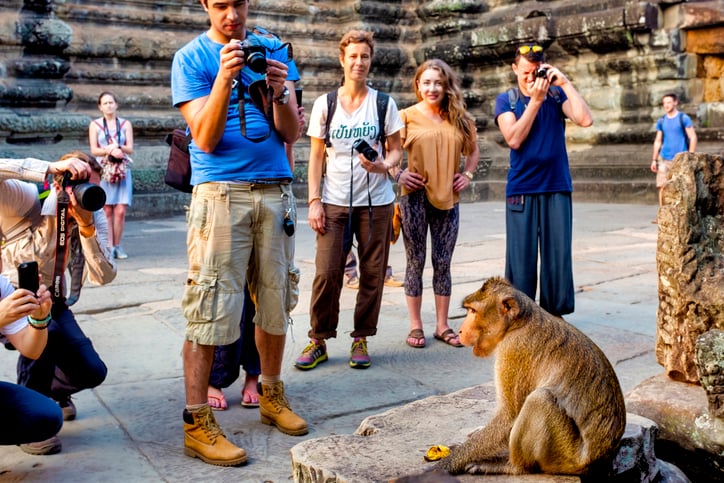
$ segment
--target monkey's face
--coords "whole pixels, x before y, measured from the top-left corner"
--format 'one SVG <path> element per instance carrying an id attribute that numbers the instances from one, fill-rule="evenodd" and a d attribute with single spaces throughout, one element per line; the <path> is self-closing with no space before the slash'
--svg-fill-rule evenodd
<path id="1" fill-rule="evenodd" d="M 463 305 L 468 312 L 460 328 L 460 342 L 467 346 L 473 346 L 473 354 L 479 357 L 486 357 L 490 355 L 498 344 L 503 338 L 507 329 L 507 320 L 499 311 L 496 302 L 497 298 L 480 290 L 466 298 Z"/>

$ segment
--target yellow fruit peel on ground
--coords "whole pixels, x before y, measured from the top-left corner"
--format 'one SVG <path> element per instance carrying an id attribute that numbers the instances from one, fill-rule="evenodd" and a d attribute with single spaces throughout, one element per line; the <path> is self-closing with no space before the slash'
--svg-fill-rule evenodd
<path id="1" fill-rule="evenodd" d="M 424 458 L 425 460 L 430 462 L 439 460 L 449 456 L 450 452 L 450 448 L 442 445 L 434 445 L 429 448 Z"/>

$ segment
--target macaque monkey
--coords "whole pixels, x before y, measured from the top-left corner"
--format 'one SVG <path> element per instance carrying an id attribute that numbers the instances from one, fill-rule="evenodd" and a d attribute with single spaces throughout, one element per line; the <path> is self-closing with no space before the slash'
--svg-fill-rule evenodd
<path id="1" fill-rule="evenodd" d="M 626 412 L 622 392 L 614 370 L 605 355 L 587 336 L 562 319 L 552 316 L 503 278 L 493 278 L 486 281 L 481 289 L 466 297 L 462 303 L 468 312 L 460 328 L 460 341 L 467 346 L 472 346 L 475 356 L 486 357 L 496 350 L 495 375 L 497 403 L 496 412 L 488 425 L 470 434 L 465 442 L 453 448 L 450 455 L 436 464 L 435 468 L 454 474 L 466 472 L 477 474 L 517 474 L 534 473 L 605 476 L 609 470 L 625 426 Z"/>

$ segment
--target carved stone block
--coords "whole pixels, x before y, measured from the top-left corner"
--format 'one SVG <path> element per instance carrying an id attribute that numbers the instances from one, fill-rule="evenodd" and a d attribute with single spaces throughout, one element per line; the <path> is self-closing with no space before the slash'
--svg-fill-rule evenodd
<path id="1" fill-rule="evenodd" d="M 695 344 L 698 336 L 711 329 L 724 329 L 724 227 L 722 220 L 724 209 L 724 162 L 721 156 L 683 153 L 676 156 L 672 168 L 670 181 L 663 189 L 663 203 L 658 215 L 659 231 L 656 256 L 659 279 L 659 305 L 657 319 L 656 355 L 658 362 L 664 366 L 669 377 L 677 381 L 699 383 L 699 377 L 694 360 Z"/>

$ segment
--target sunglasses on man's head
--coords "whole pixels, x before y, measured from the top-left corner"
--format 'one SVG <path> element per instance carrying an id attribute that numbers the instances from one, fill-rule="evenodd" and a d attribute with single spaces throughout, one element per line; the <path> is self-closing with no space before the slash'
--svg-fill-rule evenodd
<path id="1" fill-rule="evenodd" d="M 539 45 L 523 45 L 518 48 L 518 50 L 519 54 L 524 55 L 525 55 L 532 51 L 535 54 L 539 54 L 543 52 L 543 47 Z"/>

